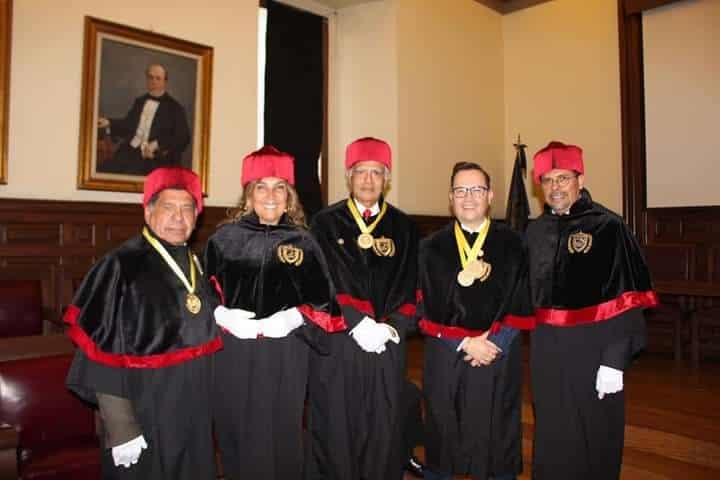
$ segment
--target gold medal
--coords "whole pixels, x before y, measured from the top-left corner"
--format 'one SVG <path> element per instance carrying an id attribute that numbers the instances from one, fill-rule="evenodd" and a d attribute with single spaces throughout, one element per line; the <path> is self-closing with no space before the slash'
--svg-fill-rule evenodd
<path id="1" fill-rule="evenodd" d="M 472 285 L 476 279 L 483 282 L 489 278 L 492 268 L 490 264 L 483 260 L 484 252 L 482 248 L 490 228 L 490 219 L 486 219 L 480 229 L 477 237 L 472 246 L 469 245 L 461 229 L 459 222 L 455 222 L 454 233 L 458 249 L 458 252 L 462 269 L 458 274 L 457 280 L 460 285 L 466 287 Z"/>
<path id="2" fill-rule="evenodd" d="M 469 287 L 474 283 L 475 277 L 470 273 L 464 269 L 460 270 L 457 276 L 457 280 L 460 285 L 464 287 Z"/>
<path id="3" fill-rule="evenodd" d="M 361 233 L 357 238 L 357 242 L 361 249 L 368 249 L 373 247 L 374 241 L 374 240 L 373 236 L 369 233 Z"/>
<path id="4" fill-rule="evenodd" d="M 199 313 L 202 307 L 202 303 L 199 297 L 195 292 L 196 288 L 196 268 L 203 274 L 196 257 L 192 252 L 188 251 L 188 255 L 190 274 L 190 279 L 189 281 L 179 266 L 159 241 L 149 234 L 149 230 L 145 227 L 142 233 L 145 238 L 156 251 L 157 251 L 177 277 L 184 285 L 187 290 L 185 301 L 185 305 L 188 311 L 193 314 Z"/>
<path id="5" fill-rule="evenodd" d="M 484 269 L 483 265 L 484 261 L 475 259 L 475 260 L 470 261 L 466 264 L 465 269 L 467 271 L 475 278 L 479 278 L 482 273 Z"/>
<path id="6" fill-rule="evenodd" d="M 465 270 L 469 272 L 476 279 L 482 282 L 486 280 L 489 276 L 492 269 L 492 265 L 482 259 L 477 259 L 467 263 Z"/>
<path id="7" fill-rule="evenodd" d="M 194 293 L 188 293 L 186 296 L 186 307 L 190 313 L 195 314 L 199 313 L 202 307 L 202 303 L 199 297 Z"/>
<path id="8" fill-rule="evenodd" d="M 487 262 L 481 260 L 478 262 L 480 265 L 480 270 L 475 273 L 475 278 L 482 282 L 484 282 L 489 277 L 492 270 L 492 265 Z"/>
<path id="9" fill-rule="evenodd" d="M 383 203 L 382 207 L 381 207 L 376 219 L 369 225 L 366 224 L 359 212 L 352 198 L 348 198 L 346 204 L 361 233 L 357 236 L 357 243 L 360 248 L 364 250 L 372 248 L 378 256 L 382 256 L 384 249 L 379 251 L 374 248 L 375 240 L 372 233 L 384 216 L 387 210 L 387 203 Z"/>

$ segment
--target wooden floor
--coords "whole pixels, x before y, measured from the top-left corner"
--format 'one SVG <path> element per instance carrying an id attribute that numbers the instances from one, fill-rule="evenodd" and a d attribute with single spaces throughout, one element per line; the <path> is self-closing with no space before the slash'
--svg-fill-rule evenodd
<path id="1" fill-rule="evenodd" d="M 703 362 L 698 369 L 676 365 L 670 356 L 642 354 L 625 377 L 627 400 L 626 414 L 627 420 L 622 480 L 658 480 L 671 479 L 692 480 L 720 480 L 720 362 Z M 525 375 L 523 413 L 523 444 L 524 472 L 520 479 L 531 479 L 531 461 L 533 421 L 527 362 L 525 362 Z M 422 359 L 422 339 L 413 338 L 409 341 L 408 358 L 409 377 L 419 385 L 421 377 Z M 421 447 L 416 452 L 421 459 L 424 455 Z M 413 478 L 406 474 L 406 480 Z"/>

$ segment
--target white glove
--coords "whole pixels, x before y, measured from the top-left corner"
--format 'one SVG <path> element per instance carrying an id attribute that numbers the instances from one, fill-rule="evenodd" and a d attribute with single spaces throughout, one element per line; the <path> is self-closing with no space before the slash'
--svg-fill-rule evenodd
<path id="1" fill-rule="evenodd" d="M 261 334 L 266 337 L 275 338 L 282 338 L 287 336 L 294 330 L 303 324 L 304 320 L 302 314 L 294 307 L 287 310 L 282 310 L 275 313 L 268 317 L 259 320 Z"/>
<path id="2" fill-rule="evenodd" d="M 214 316 L 217 324 L 230 332 L 234 336 L 241 339 L 256 339 L 260 331 L 260 322 L 254 319 L 254 312 L 247 311 L 240 309 L 229 309 L 223 306 L 218 306 L 214 311 Z"/>
<path id="3" fill-rule="evenodd" d="M 386 349 L 385 345 L 387 341 L 391 341 L 396 344 L 400 344 L 400 338 L 398 333 L 396 329 L 390 325 L 382 323 L 378 323 L 377 325 L 385 330 L 384 334 L 385 338 L 382 345 L 374 352 L 378 354 L 383 353 Z"/>
<path id="4" fill-rule="evenodd" d="M 132 465 L 137 463 L 142 452 L 142 450 L 148 447 L 143 435 L 141 435 L 129 441 L 111 449 L 114 463 L 115 466 L 122 466 L 128 468 Z"/>
<path id="5" fill-rule="evenodd" d="M 370 317 L 365 316 L 351 331 L 350 334 L 359 346 L 366 352 L 371 353 L 382 353 L 386 350 L 385 343 L 389 340 L 399 344 L 399 336 L 394 328 L 388 325 L 378 323 Z"/>
<path id="6" fill-rule="evenodd" d="M 597 371 L 596 384 L 596 389 L 598 393 L 598 398 L 601 399 L 607 394 L 616 393 L 623 390 L 623 371 L 602 365 L 601 365 Z"/>

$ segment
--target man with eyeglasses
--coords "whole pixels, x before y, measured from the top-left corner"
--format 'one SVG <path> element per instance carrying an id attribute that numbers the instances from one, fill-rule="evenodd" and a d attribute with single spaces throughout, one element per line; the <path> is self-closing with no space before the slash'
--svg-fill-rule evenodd
<path id="1" fill-rule="evenodd" d="M 454 218 L 446 227 L 422 240 L 420 248 L 418 277 L 420 289 L 418 311 L 421 332 L 426 336 L 423 384 L 427 401 L 426 480 L 449 480 L 454 475 L 470 476 L 474 479 L 513 480 L 522 470 L 521 399 L 522 368 L 521 339 L 517 334 L 519 328 L 529 329 L 534 326 L 528 281 L 528 263 L 521 236 L 504 224 L 490 219 L 489 211 L 493 198 L 489 174 L 475 162 L 461 162 L 454 165 L 450 181 L 449 201 Z"/>
<path id="2" fill-rule="evenodd" d="M 382 140 L 369 137 L 356 140 L 347 146 L 345 163 L 349 197 L 315 214 L 311 229 L 325 254 L 337 294 L 336 299 L 348 331 L 330 334 L 330 356 L 312 356 L 310 375 L 310 425 L 314 440 L 311 478 L 342 480 L 392 480 L 401 478 L 405 461 L 401 446 L 401 396 L 405 379 L 405 335 L 414 325 L 418 235 L 416 227 L 407 215 L 388 203 L 383 196 L 389 187 L 392 164 L 390 146 Z"/>
<path id="3" fill-rule="evenodd" d="M 530 263 L 530 280 L 537 324 L 532 336 L 531 365 L 535 420 L 533 478 L 537 480 L 609 480 L 619 478 L 624 438 L 624 407 L 623 374 L 634 355 L 645 346 L 645 326 L 642 310 L 657 304 L 657 298 L 652 289 L 649 273 L 633 234 L 619 216 L 592 200 L 584 185 L 585 181 L 582 151 L 579 147 L 558 142 L 551 142 L 534 156 L 533 181 L 541 185 L 546 203 L 543 214 L 530 224 L 526 232 Z"/>

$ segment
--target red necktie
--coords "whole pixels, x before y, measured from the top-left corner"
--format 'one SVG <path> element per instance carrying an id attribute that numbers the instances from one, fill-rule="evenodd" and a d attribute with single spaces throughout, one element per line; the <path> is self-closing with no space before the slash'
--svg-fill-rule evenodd
<path id="1" fill-rule="evenodd" d="M 365 209 L 362 215 L 364 220 L 367 221 L 371 216 L 371 209 Z"/>

